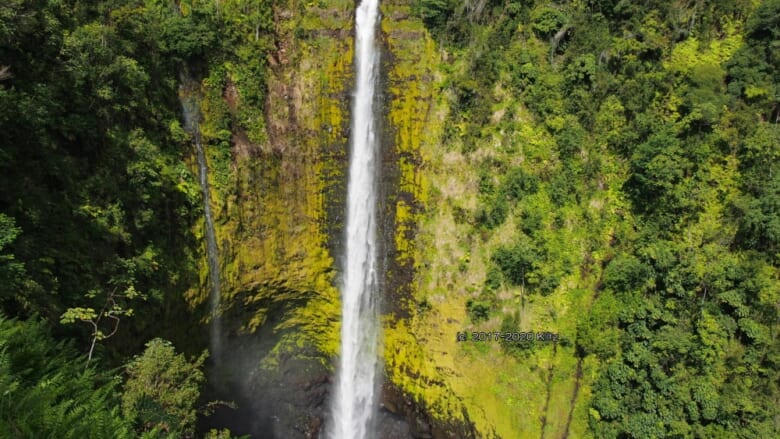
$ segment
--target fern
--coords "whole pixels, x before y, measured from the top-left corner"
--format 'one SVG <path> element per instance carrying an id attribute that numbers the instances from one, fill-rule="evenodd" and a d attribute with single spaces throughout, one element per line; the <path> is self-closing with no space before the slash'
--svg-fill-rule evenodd
<path id="1" fill-rule="evenodd" d="M 111 378 L 90 369 L 83 371 L 83 361 L 69 344 L 55 342 L 42 323 L 33 318 L 26 321 L 7 319 L 0 314 L 0 437 L 27 437 L 64 439 L 97 438 L 124 438 L 133 437 L 132 431 L 122 417 L 119 408 L 118 392 Z"/>

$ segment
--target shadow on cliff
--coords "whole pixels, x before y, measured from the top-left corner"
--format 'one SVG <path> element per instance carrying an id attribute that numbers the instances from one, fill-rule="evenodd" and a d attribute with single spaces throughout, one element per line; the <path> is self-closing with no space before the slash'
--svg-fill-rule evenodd
<path id="1" fill-rule="evenodd" d="M 296 335 L 295 329 L 275 330 L 279 323 L 285 321 L 285 307 L 300 305 L 287 302 L 286 306 L 276 306 L 268 310 L 268 319 L 255 333 L 239 335 L 236 327 L 225 328 L 224 334 L 228 334 L 223 341 L 222 358 L 217 361 L 211 360 L 207 366 L 208 381 L 203 392 L 202 401 L 223 400 L 231 405 L 222 404 L 209 416 L 202 417 L 199 423 L 199 432 L 204 433 L 211 429 L 230 429 L 232 436 L 247 435 L 254 439 L 318 438 L 324 416 L 329 384 L 329 373 L 321 361 L 321 353 L 309 352 L 310 348 L 296 346 L 292 341 Z M 223 321 L 231 322 L 246 321 L 246 309 L 241 309 L 242 316 L 225 315 Z"/>

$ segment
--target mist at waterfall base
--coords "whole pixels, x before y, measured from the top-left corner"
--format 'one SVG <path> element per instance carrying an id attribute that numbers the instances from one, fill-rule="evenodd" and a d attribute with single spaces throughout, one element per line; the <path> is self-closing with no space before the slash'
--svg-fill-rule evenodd
<path id="1" fill-rule="evenodd" d="M 228 405 L 219 405 L 214 413 L 199 420 L 198 432 L 204 433 L 211 429 L 230 429 L 232 436 L 248 436 L 254 439 L 289 439 L 322 437 L 322 421 L 326 415 L 325 411 L 330 373 L 319 361 L 312 361 L 317 352 L 303 350 L 294 354 L 282 354 L 277 363 L 269 363 L 267 358 L 277 358 L 274 349 L 281 339 L 294 333 L 295 329 L 275 330 L 284 320 L 285 313 L 283 309 L 270 309 L 269 320 L 253 334 L 236 335 L 237 329 L 231 323 L 248 317 L 230 312 L 222 316 L 224 321 L 223 360 L 218 364 L 209 363 L 207 372 L 208 378 L 201 400 L 203 404 L 217 400 L 232 403 Z"/>
<path id="2" fill-rule="evenodd" d="M 341 347 L 332 404 L 332 413 L 328 430 L 330 439 L 362 439 L 373 436 L 372 431 L 378 396 L 377 379 L 379 364 L 377 344 L 379 326 L 378 321 L 377 224 L 377 204 L 378 136 L 375 119 L 375 87 L 378 81 L 379 55 L 375 35 L 379 17 L 378 0 L 363 0 L 356 11 L 355 26 L 355 54 L 356 78 L 352 112 L 351 145 L 347 205 L 346 244 L 343 269 Z"/>

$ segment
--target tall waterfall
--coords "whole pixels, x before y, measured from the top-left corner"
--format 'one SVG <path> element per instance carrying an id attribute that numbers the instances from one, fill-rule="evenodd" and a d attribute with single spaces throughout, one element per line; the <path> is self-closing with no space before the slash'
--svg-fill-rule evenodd
<path id="1" fill-rule="evenodd" d="M 219 314 L 220 296 L 220 278 L 218 248 L 216 239 L 210 202 L 210 190 L 208 180 L 208 169 L 199 129 L 199 111 L 198 106 L 194 98 L 188 95 L 186 88 L 192 87 L 192 80 L 182 74 L 183 91 L 182 102 L 187 130 L 193 134 L 199 173 L 199 181 L 203 198 L 205 222 L 205 232 L 210 293 L 210 311 L 211 315 L 210 330 L 210 343 L 211 357 L 214 362 L 218 363 L 221 358 L 222 345 L 221 322 Z"/>
<path id="2" fill-rule="evenodd" d="M 375 118 L 375 86 L 378 79 L 379 54 L 375 39 L 375 32 L 379 21 L 378 0 L 362 0 L 356 12 L 356 38 L 355 47 L 356 82 L 352 112 L 351 149 L 348 189 L 346 236 L 346 249 L 342 295 L 341 353 L 333 405 L 331 437 L 335 439 L 362 439 L 370 436 L 371 422 L 378 396 L 376 378 L 379 367 L 377 348 L 379 326 L 377 300 L 377 256 L 376 205 L 378 157 L 378 143 Z"/>

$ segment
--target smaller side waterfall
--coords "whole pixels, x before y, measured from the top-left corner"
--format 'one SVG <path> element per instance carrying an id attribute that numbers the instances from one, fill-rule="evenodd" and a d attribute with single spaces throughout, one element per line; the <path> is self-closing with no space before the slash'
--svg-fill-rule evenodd
<path id="1" fill-rule="evenodd" d="M 208 169 L 199 129 L 199 109 L 196 101 L 187 90 L 192 81 L 184 77 L 181 82 L 185 84 L 182 88 L 182 98 L 183 112 L 186 125 L 186 130 L 192 134 L 195 148 L 198 165 L 199 181 L 203 198 L 205 222 L 205 232 L 210 294 L 210 311 L 211 315 L 210 328 L 210 347 L 212 360 L 216 363 L 220 363 L 222 351 L 222 338 L 221 323 L 219 311 L 220 303 L 220 283 L 219 254 L 213 222 L 213 217 L 211 209 L 210 192 L 208 180 Z"/>

